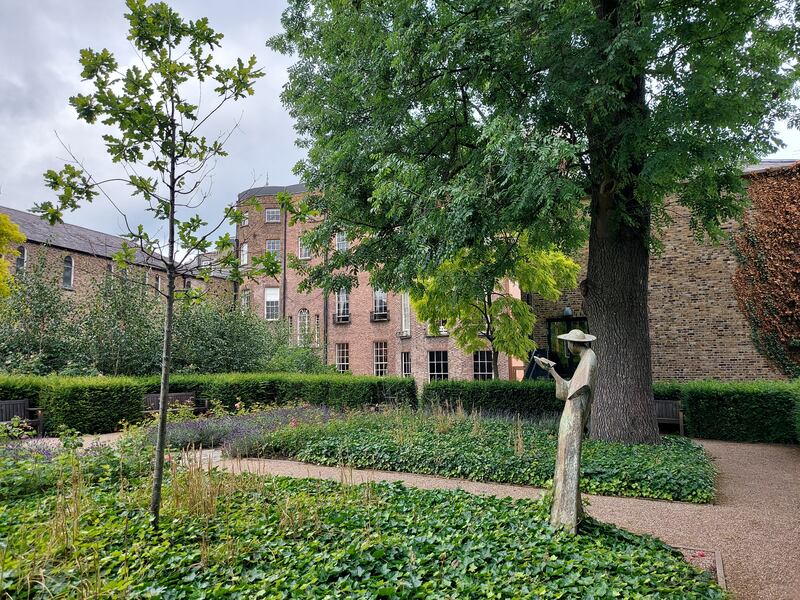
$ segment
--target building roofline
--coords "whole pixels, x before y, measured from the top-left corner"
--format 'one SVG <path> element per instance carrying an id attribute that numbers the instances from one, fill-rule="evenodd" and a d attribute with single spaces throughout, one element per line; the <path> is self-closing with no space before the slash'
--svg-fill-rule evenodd
<path id="1" fill-rule="evenodd" d="M 800 164 L 800 159 L 796 158 L 788 158 L 786 159 L 765 159 L 759 162 L 758 164 L 745 167 L 744 172 L 745 176 L 770 172 L 776 172 L 790 169 Z"/>
<path id="2" fill-rule="evenodd" d="M 252 197 L 269 196 L 275 196 L 279 193 L 284 192 L 291 194 L 297 194 L 306 192 L 307 190 L 304 184 L 292 184 L 294 185 L 282 186 L 266 186 L 251 188 L 241 192 L 238 195 L 238 201 L 240 202 Z"/>

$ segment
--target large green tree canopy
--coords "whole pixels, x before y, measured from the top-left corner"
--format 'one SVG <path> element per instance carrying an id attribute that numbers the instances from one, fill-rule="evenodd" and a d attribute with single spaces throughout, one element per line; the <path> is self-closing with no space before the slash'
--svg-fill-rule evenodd
<path id="1" fill-rule="evenodd" d="M 698 231 L 719 235 L 721 222 L 739 214 L 745 201 L 741 167 L 776 149 L 775 128 L 780 119 L 796 123 L 798 34 L 796 2 L 768 0 L 563 0 L 291 0 L 283 16 L 284 33 L 269 40 L 271 48 L 298 56 L 283 96 L 309 155 L 296 169 L 310 189 L 325 191 L 308 199 L 308 209 L 327 216 L 312 237 L 321 248 L 338 229 L 362 241 L 309 274 L 310 282 L 337 285 L 356 270 L 366 268 L 383 288 L 410 286 L 420 272 L 430 272 L 464 248 L 490 252 L 499 233 L 525 232 L 532 242 L 568 251 L 583 243 L 587 216 L 591 222 L 588 276 L 584 292 L 601 362 L 600 382 L 633 382 L 627 390 L 618 383 L 601 383 L 598 413 L 608 412 L 606 398 L 617 397 L 614 419 L 592 418 L 592 427 L 605 428 L 607 439 L 654 440 L 647 302 L 648 253 L 653 228 L 669 221 L 664 200 L 672 195 L 689 208 Z M 602 358 L 605 350 L 620 352 L 614 364 Z M 512 271 L 514 253 L 497 275 Z M 621 398 L 639 398 L 634 409 Z M 608 433 L 615 419 L 622 429 Z"/>

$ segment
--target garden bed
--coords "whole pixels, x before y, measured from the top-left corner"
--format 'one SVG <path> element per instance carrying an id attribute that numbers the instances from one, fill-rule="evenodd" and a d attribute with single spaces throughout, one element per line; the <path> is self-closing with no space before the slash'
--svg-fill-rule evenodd
<path id="1" fill-rule="evenodd" d="M 543 502 L 474 496 L 462 491 L 413 490 L 398 484 L 341 485 L 334 482 L 223 474 L 199 468 L 179 469 L 173 464 L 165 489 L 160 530 L 154 532 L 146 509 L 149 487 L 146 477 L 87 484 L 73 454 L 71 471 L 63 471 L 60 485 L 0 506 L 0 537 L 7 541 L 0 555 L 0 594 L 21 598 L 126 596 L 174 599 L 206 597 L 328 598 L 333 597 L 394 598 L 581 597 L 658 597 L 679 600 L 725 598 L 725 594 L 707 574 L 685 562 L 681 553 L 650 537 L 636 535 L 589 519 L 576 537 L 549 527 L 546 506 Z"/>
<path id="2" fill-rule="evenodd" d="M 454 413 L 433 413 L 393 410 L 380 413 L 371 412 L 339 413 L 319 409 L 297 408 L 226 417 L 227 421 L 208 420 L 170 426 L 170 443 L 182 447 L 191 445 L 208 447 L 212 432 L 229 457 L 288 458 L 314 464 L 395 471 L 542 487 L 549 487 L 553 474 L 557 440 L 557 426 L 555 420 L 534 422 Z M 666 436 L 660 445 L 628 445 L 586 440 L 583 451 L 582 489 L 589 493 L 708 503 L 714 499 L 715 470 L 705 451 L 689 439 Z M 230 434 L 221 435 L 220 423 L 240 423 L 230 427 Z"/>

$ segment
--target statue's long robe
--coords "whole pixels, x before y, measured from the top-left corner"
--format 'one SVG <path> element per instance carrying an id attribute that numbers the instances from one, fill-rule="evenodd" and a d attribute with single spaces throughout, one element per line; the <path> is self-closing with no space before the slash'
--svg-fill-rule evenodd
<path id="1" fill-rule="evenodd" d="M 555 469 L 553 491 L 553 499 L 550 522 L 557 527 L 563 527 L 572 533 L 576 532 L 578 523 L 582 516 L 582 506 L 580 494 L 580 462 L 583 434 L 589 418 L 597 364 L 596 354 L 588 348 L 583 355 L 572 379 L 568 380 L 556 381 L 556 397 L 566 402 L 559 425 L 558 450 Z"/>

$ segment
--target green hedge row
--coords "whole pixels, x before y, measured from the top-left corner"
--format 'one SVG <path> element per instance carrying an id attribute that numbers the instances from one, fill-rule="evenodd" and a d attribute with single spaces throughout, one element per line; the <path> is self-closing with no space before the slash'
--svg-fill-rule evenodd
<path id="1" fill-rule="evenodd" d="M 467 412 L 475 411 L 492 414 L 517 414 L 529 418 L 534 418 L 561 413 L 564 404 L 554 397 L 554 384 L 549 380 L 513 381 L 496 380 L 478 381 L 450 380 L 448 381 L 435 381 L 425 386 L 420 402 L 425 407 L 438 406 L 455 408 L 461 406 Z"/>
<path id="2" fill-rule="evenodd" d="M 273 405 L 304 403 L 341 408 L 393 402 L 414 406 L 416 402 L 416 387 L 413 379 L 345 376 L 261 373 L 244 374 L 174 375 L 171 379 L 170 392 L 194 392 L 197 398 L 220 402 L 230 409 L 239 401 L 247 407 L 257 403 Z M 142 418 L 144 406 L 143 399 L 145 394 L 159 392 L 158 377 L 137 378 L 117 377 L 46 377 L 0 376 L 0 400 L 28 398 L 36 405 L 45 410 L 45 428 L 51 432 L 63 425 L 85 433 L 105 433 L 117 430 L 120 421 L 136 422 Z"/>
<path id="3" fill-rule="evenodd" d="M 787 382 L 775 381 L 737 382 L 698 381 L 685 383 L 655 383 L 654 388 L 655 399 L 680 401 L 683 407 L 686 431 L 690 437 L 747 442 L 790 443 L 800 441 L 800 381 Z M 492 381 L 451 381 L 433 382 L 425 387 L 421 401 L 422 405 L 461 406 L 468 411 L 476 410 L 493 413 L 519 414 L 525 417 L 536 418 L 561 411 L 564 404 L 554 399 L 554 383 L 545 380 L 528 382 Z"/>

